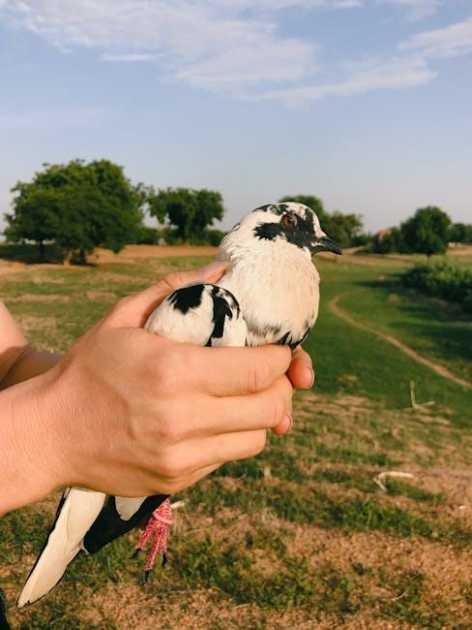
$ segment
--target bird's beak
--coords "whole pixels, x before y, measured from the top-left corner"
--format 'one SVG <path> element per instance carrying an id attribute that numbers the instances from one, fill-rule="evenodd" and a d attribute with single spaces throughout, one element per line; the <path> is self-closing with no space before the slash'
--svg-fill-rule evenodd
<path id="1" fill-rule="evenodd" d="M 313 254 L 325 251 L 331 252 L 338 255 L 342 255 L 342 250 L 338 244 L 327 236 L 325 235 L 312 243 L 311 250 Z"/>

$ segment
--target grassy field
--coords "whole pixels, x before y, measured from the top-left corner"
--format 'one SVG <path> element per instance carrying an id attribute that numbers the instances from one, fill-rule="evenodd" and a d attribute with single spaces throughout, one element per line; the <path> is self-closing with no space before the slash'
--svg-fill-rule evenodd
<path id="1" fill-rule="evenodd" d="M 408 293 L 398 285 L 398 274 L 409 261 L 348 255 L 336 263 L 326 257 L 317 263 L 322 277 L 322 306 L 319 321 L 306 344 L 318 368 L 315 390 L 296 397 L 294 430 L 286 439 L 272 438 L 266 451 L 257 459 L 228 465 L 180 497 L 186 499 L 172 541 L 168 565 L 143 586 L 141 563 L 131 559 L 134 534 L 113 544 L 94 557 L 79 557 L 59 587 L 45 601 L 19 612 L 13 605 L 53 515 L 57 496 L 9 515 L 0 521 L 0 585 L 7 597 L 12 626 L 25 629 L 134 628 L 350 628 L 354 629 L 423 628 L 472 628 L 472 390 L 436 373 L 377 335 L 390 335 L 463 380 L 471 382 L 472 323 L 460 312 L 445 304 Z M 130 255 L 84 269 L 53 266 L 11 267 L 0 276 L 0 290 L 3 300 L 22 323 L 32 341 L 43 348 L 63 350 L 120 297 L 145 286 L 168 271 L 204 263 L 205 257 L 147 257 Z M 415 384 L 417 403 L 434 403 L 411 408 L 410 382 Z M 392 470 L 411 473 L 407 480 L 389 476 Z M 337 317 L 333 303 L 350 316 L 350 321 Z"/>

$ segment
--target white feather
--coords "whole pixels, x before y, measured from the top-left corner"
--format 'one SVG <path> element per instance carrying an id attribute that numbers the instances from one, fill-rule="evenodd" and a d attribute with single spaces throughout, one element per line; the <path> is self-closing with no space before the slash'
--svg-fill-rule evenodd
<path id="1" fill-rule="evenodd" d="M 63 505 L 44 549 L 30 575 L 20 595 L 18 602 L 19 607 L 32 603 L 43 596 L 56 585 L 63 575 L 68 565 L 81 549 L 84 536 L 99 514 L 104 504 L 106 498 L 105 494 L 83 489 L 73 488 L 68 491 Z"/>
<path id="2" fill-rule="evenodd" d="M 251 346 L 277 342 L 285 332 L 290 331 L 294 339 L 302 337 L 307 328 L 311 328 L 315 322 L 318 314 L 319 300 L 319 275 L 312 261 L 310 253 L 283 240 L 256 240 L 253 235 L 255 226 L 264 222 L 273 222 L 273 216 L 266 212 L 254 212 L 242 221 L 239 228 L 229 233 L 222 243 L 220 257 L 230 263 L 230 269 L 218 284 L 232 292 L 237 298 L 249 330 L 248 340 Z"/>
<path id="3" fill-rule="evenodd" d="M 184 314 L 174 307 L 170 296 L 157 307 L 150 316 L 146 324 L 146 330 L 177 342 L 190 343 L 196 345 L 206 345 L 214 327 L 213 314 L 213 300 L 211 296 L 213 285 L 207 284 L 202 293 L 200 305 L 190 309 Z M 246 341 L 247 327 L 243 317 L 234 312 L 234 317 L 225 319 L 223 337 L 213 340 L 212 346 L 244 346 Z"/>
<path id="4" fill-rule="evenodd" d="M 116 509 L 121 519 L 125 520 L 129 520 L 139 509 L 147 497 L 145 496 L 143 497 L 134 498 L 126 497 L 115 497 L 115 503 Z"/>

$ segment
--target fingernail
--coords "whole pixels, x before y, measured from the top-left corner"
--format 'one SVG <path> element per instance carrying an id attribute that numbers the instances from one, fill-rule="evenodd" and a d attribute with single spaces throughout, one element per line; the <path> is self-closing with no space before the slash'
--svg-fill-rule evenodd
<path id="1" fill-rule="evenodd" d="M 315 374 L 313 370 L 309 368 L 305 368 L 307 382 L 309 382 L 310 383 L 308 387 L 308 388 L 312 388 L 314 384 L 315 380 Z"/>

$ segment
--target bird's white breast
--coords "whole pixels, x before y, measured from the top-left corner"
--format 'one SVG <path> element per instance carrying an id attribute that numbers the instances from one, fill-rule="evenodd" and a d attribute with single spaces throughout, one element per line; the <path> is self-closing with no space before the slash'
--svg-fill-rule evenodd
<path id="1" fill-rule="evenodd" d="M 288 331 L 294 339 L 300 339 L 308 328 L 314 324 L 318 313 L 319 297 L 319 275 L 308 254 L 288 243 L 279 242 L 275 248 L 272 243 L 260 242 L 256 248 L 252 241 L 250 250 L 246 251 L 243 246 L 222 243 L 222 257 L 228 259 L 231 265 L 229 270 L 218 284 L 231 291 L 239 302 L 249 330 L 248 342 L 252 345 L 278 342 Z"/>

